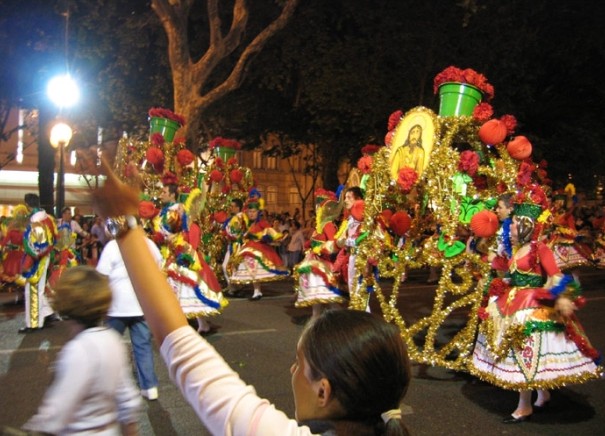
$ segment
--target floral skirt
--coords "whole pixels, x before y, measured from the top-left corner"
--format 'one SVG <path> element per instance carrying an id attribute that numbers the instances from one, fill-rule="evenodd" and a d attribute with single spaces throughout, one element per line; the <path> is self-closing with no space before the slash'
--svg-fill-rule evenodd
<path id="1" fill-rule="evenodd" d="M 234 284 L 246 284 L 254 282 L 264 282 L 278 280 L 287 277 L 289 274 L 282 261 L 273 248 L 262 243 L 254 242 L 246 242 L 230 259 L 228 269 L 230 273 L 230 282 Z"/>
<path id="2" fill-rule="evenodd" d="M 346 284 L 338 281 L 338 275 L 331 271 L 332 263 L 319 258 L 308 256 L 302 262 L 295 266 L 295 273 L 297 277 L 298 286 L 297 293 L 296 307 L 308 307 L 316 304 L 345 303 L 348 299 L 348 292 L 346 292 Z"/>
<path id="3" fill-rule="evenodd" d="M 221 292 L 214 292 L 204 281 L 200 279 L 200 275 L 196 272 L 173 263 L 169 265 L 165 268 L 168 283 L 172 288 L 186 317 L 190 319 L 198 317 L 206 317 L 216 315 L 222 312 L 223 308 L 228 305 L 228 301 Z"/>
<path id="4" fill-rule="evenodd" d="M 491 300 L 487 308 L 489 318 L 481 323 L 480 330 L 475 346 L 470 367 L 470 372 L 481 379 L 505 389 L 516 390 L 556 388 L 571 383 L 582 383 L 588 380 L 598 378 L 602 370 L 593 360 L 582 352 L 576 343 L 567 336 L 564 326 L 553 321 L 556 315 L 552 308 L 530 304 L 532 307 L 521 307 L 510 315 L 505 315 L 498 306 L 496 300 Z M 531 301 L 526 294 L 517 297 Z M 577 324 L 577 330 L 581 330 L 581 326 Z"/>

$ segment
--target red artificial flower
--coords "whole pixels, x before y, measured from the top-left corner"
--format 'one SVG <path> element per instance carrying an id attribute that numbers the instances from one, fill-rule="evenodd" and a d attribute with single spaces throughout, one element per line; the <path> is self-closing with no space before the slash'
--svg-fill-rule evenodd
<path id="1" fill-rule="evenodd" d="M 475 120 L 479 122 L 483 123 L 489 120 L 493 115 L 493 109 L 492 105 L 486 102 L 480 102 L 474 109 L 472 115 Z"/>
<path id="2" fill-rule="evenodd" d="M 195 157 L 193 153 L 190 150 L 186 149 L 185 149 L 178 151 L 176 156 L 177 160 L 182 167 L 186 166 L 190 164 L 194 161 Z"/>
<path id="3" fill-rule="evenodd" d="M 499 297 L 503 295 L 509 288 L 510 286 L 501 278 L 496 278 L 491 281 L 489 289 L 489 296 L 492 297 Z"/>
<path id="4" fill-rule="evenodd" d="M 152 134 L 150 140 L 152 144 L 153 145 L 159 147 L 163 146 L 165 142 L 165 140 L 164 136 L 160 133 L 157 132 Z"/>
<path id="5" fill-rule="evenodd" d="M 139 204 L 139 216 L 142 218 L 146 219 L 150 219 L 154 217 L 158 214 L 159 211 L 151 201 L 141 201 Z"/>
<path id="6" fill-rule="evenodd" d="M 535 184 L 529 187 L 529 191 L 528 195 L 531 202 L 544 208 L 548 207 L 548 199 L 543 189 L 539 185 Z"/>
<path id="7" fill-rule="evenodd" d="M 336 201 L 337 200 L 336 195 L 334 192 L 322 188 L 318 188 L 317 190 L 316 188 L 314 195 L 316 199 L 316 203 L 319 199 L 319 201 L 330 200 Z"/>
<path id="8" fill-rule="evenodd" d="M 399 123 L 403 115 L 403 114 L 402 110 L 396 110 L 389 116 L 387 130 L 390 131 L 395 129 Z"/>
<path id="9" fill-rule="evenodd" d="M 241 170 L 239 169 L 232 169 L 230 173 L 230 179 L 232 183 L 238 184 L 242 181 L 243 177 L 243 174 Z"/>
<path id="10" fill-rule="evenodd" d="M 499 181 L 496 185 L 496 190 L 497 194 L 501 194 L 505 193 L 508 189 L 508 188 L 505 182 Z"/>
<path id="11" fill-rule="evenodd" d="M 170 171 L 166 171 L 162 176 L 161 180 L 163 185 L 179 184 L 178 183 L 177 175 Z"/>
<path id="12" fill-rule="evenodd" d="M 217 168 L 223 169 L 225 165 L 225 163 L 221 157 L 217 156 L 216 157 L 214 162 Z"/>
<path id="13" fill-rule="evenodd" d="M 418 174 L 413 168 L 409 167 L 402 167 L 398 172 L 398 176 L 397 183 L 400 188 L 405 192 L 409 192 L 414 185 L 418 179 Z"/>
<path id="14" fill-rule="evenodd" d="M 500 117 L 500 121 L 502 121 L 506 126 L 508 135 L 512 135 L 514 132 L 517 126 L 517 122 L 516 118 L 512 115 L 507 114 Z"/>
<path id="15" fill-rule="evenodd" d="M 229 194 L 229 193 L 231 190 L 230 186 L 226 184 L 222 186 L 221 191 L 224 194 Z"/>
<path id="16" fill-rule="evenodd" d="M 372 155 L 376 153 L 382 147 L 379 145 L 372 144 L 368 144 L 361 148 L 361 150 L 362 154 L 367 155 Z"/>
<path id="17" fill-rule="evenodd" d="M 484 98 L 488 101 L 492 99 L 494 95 L 494 90 L 493 85 L 489 84 L 486 77 L 472 69 L 467 69 L 463 70 L 454 66 L 450 66 L 435 76 L 433 86 L 434 84 L 434 93 L 437 94 L 440 86 L 445 83 L 450 82 L 466 83 L 477 87 L 483 94 Z"/>
<path id="18" fill-rule="evenodd" d="M 149 110 L 148 115 L 152 118 L 166 118 L 176 122 L 183 126 L 186 124 L 184 116 L 179 115 L 168 109 L 158 107 L 154 107 Z"/>
<path id="19" fill-rule="evenodd" d="M 393 137 L 395 132 L 395 130 L 390 130 L 385 136 L 385 137 L 384 141 L 386 146 L 390 146 L 392 142 Z"/>
<path id="20" fill-rule="evenodd" d="M 371 172 L 373 160 L 371 156 L 365 155 L 367 156 L 363 156 L 358 160 L 357 164 L 357 168 L 364 174 L 368 174 Z"/>
<path id="21" fill-rule="evenodd" d="M 224 211 L 216 211 L 212 216 L 214 221 L 218 222 L 219 224 L 223 224 L 228 218 L 228 214 Z"/>
<path id="22" fill-rule="evenodd" d="M 211 171 L 209 176 L 211 181 L 215 182 L 217 183 L 222 181 L 224 177 L 223 173 L 218 170 L 215 169 Z"/>
<path id="23" fill-rule="evenodd" d="M 212 150 L 218 147 L 225 148 L 229 148 L 237 150 L 241 149 L 241 143 L 237 140 L 220 137 L 215 137 L 210 141 L 209 146 L 211 150 Z"/>
<path id="24" fill-rule="evenodd" d="M 173 145 L 178 146 L 185 145 L 186 141 L 186 138 L 182 137 L 176 137 L 173 141 Z"/>
<path id="25" fill-rule="evenodd" d="M 539 167 L 543 169 L 546 169 L 548 166 L 548 162 L 544 159 L 542 159 L 538 164 Z"/>
<path id="26" fill-rule="evenodd" d="M 146 160 L 155 167 L 160 165 L 163 164 L 164 160 L 164 155 L 161 149 L 157 148 L 159 147 L 152 146 L 147 149 L 146 154 Z"/>
<path id="27" fill-rule="evenodd" d="M 238 165 L 238 161 L 236 157 L 232 157 L 227 161 L 227 165 L 229 166 Z"/>
<path id="28" fill-rule="evenodd" d="M 524 160 L 520 165 L 518 170 L 517 177 L 517 183 L 522 186 L 527 185 L 531 180 L 532 175 L 534 170 L 534 165 Z"/>
<path id="29" fill-rule="evenodd" d="M 394 233 L 398 236 L 403 236 L 409 229 L 411 225 L 411 219 L 408 213 L 404 211 L 397 211 L 390 217 L 389 222 L 389 226 Z"/>
<path id="30" fill-rule="evenodd" d="M 179 192 L 186 194 L 190 193 L 191 191 L 191 187 L 188 185 L 181 185 L 179 188 Z"/>
<path id="31" fill-rule="evenodd" d="M 469 150 L 464 150 L 460 155 L 460 159 L 458 165 L 458 170 L 466 172 L 469 176 L 473 177 L 476 173 L 478 169 L 479 163 L 479 156 L 476 152 Z"/>

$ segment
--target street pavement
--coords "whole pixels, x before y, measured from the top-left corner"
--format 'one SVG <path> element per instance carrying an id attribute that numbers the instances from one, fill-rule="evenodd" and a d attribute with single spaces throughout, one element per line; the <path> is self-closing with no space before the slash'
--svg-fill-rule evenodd
<path id="1" fill-rule="evenodd" d="M 404 403 L 404 418 L 414 435 L 590 435 L 605 434 L 605 379 L 578 385 L 571 385 L 553 392 L 551 405 L 547 411 L 535 414 L 529 422 L 516 425 L 503 425 L 500 420 L 515 408 L 518 394 L 494 387 L 467 374 L 430 366 L 413 364 L 414 377 Z M 252 289 L 242 288 L 239 295 L 232 299 L 222 315 L 210 320 L 217 330 L 207 338 L 246 382 L 255 386 L 258 394 L 267 398 L 290 416 L 294 416 L 289 369 L 294 359 L 296 342 L 310 314 L 309 309 L 296 309 L 293 304 L 292 281 L 286 280 L 263 285 L 264 298 L 256 302 L 248 301 Z M 39 332 L 22 335 L 16 332 L 23 324 L 23 305 L 14 303 L 14 294 L 0 293 L 0 425 L 19 427 L 34 413 L 44 392 L 52 378 L 52 366 L 58 352 L 69 336 L 65 322 L 57 322 Z M 145 401 L 140 427 L 141 435 L 210 435 L 171 382 L 156 347 L 156 369 L 160 382 L 158 401 Z M 588 303 L 579 316 L 593 344 L 605 351 L 605 330 L 603 319 L 605 312 L 605 270 L 582 269 L 581 277 Z M 414 300 L 413 307 L 431 309 L 434 285 L 426 284 L 428 271 L 411 271 L 399 301 L 400 306 Z"/>

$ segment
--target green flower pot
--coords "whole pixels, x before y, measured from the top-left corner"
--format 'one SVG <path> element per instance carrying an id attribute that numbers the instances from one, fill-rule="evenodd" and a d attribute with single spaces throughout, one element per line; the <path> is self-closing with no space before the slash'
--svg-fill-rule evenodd
<path id="1" fill-rule="evenodd" d="M 442 84 L 439 88 L 440 104 L 439 111 L 439 115 L 443 117 L 448 116 L 471 116 L 475 107 L 482 101 L 482 93 L 478 88 L 472 85 L 452 82 Z"/>
<path id="2" fill-rule="evenodd" d="M 227 162 L 228 160 L 236 155 L 237 150 L 236 150 L 232 148 L 220 147 L 216 147 L 215 150 L 215 154 L 219 157 L 224 161 Z"/>
<path id="3" fill-rule="evenodd" d="M 165 118 L 152 117 L 149 121 L 150 125 L 150 138 L 155 133 L 160 133 L 164 138 L 166 142 L 172 142 L 177 131 L 181 127 L 179 123 L 173 120 Z"/>

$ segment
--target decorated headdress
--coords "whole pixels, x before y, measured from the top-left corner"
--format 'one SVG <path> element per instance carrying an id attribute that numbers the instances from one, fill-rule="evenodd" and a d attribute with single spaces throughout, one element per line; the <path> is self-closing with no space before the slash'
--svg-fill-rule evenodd
<path id="1" fill-rule="evenodd" d="M 316 229 L 318 233 L 321 233 L 326 224 L 335 220 L 339 217 L 342 212 L 343 204 L 338 202 L 337 198 L 335 193 L 331 191 L 320 188 L 315 191 L 316 217 Z"/>
<path id="2" fill-rule="evenodd" d="M 534 219 L 538 219 L 544 210 L 548 208 L 548 199 L 544 191 L 540 185 L 534 184 L 526 185 L 521 192 L 517 194 L 513 201 L 514 205 L 514 215 L 519 216 L 525 216 Z"/>

